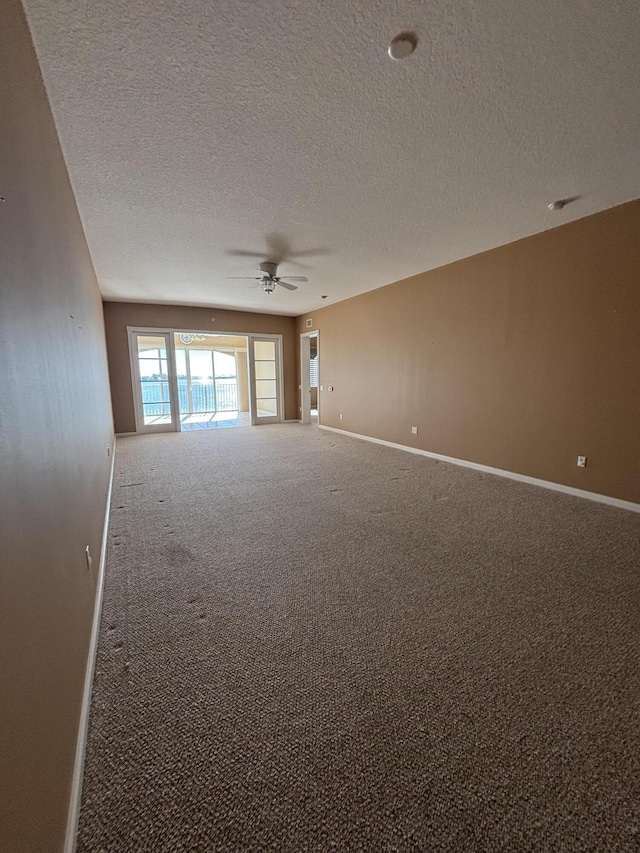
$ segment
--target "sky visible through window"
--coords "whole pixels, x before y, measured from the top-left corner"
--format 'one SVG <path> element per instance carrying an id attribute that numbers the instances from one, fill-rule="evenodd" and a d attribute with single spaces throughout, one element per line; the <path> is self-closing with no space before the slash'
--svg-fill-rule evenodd
<path id="1" fill-rule="evenodd" d="M 139 360 L 140 372 L 141 379 L 146 380 L 166 375 L 166 365 L 165 350 L 146 350 Z M 193 381 L 210 381 L 213 377 L 212 350 L 195 350 L 190 350 L 191 377 Z M 236 360 L 234 355 L 226 352 L 215 350 L 214 357 L 216 378 L 236 377 Z M 187 377 L 185 350 L 176 348 L 176 363 L 178 378 Z"/>

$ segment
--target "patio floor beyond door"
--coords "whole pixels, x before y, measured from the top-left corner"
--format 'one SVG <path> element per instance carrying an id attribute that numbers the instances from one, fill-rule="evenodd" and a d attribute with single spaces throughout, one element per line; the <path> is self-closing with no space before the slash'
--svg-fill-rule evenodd
<path id="1" fill-rule="evenodd" d="M 251 425 L 251 421 L 249 412 L 219 412 L 215 414 L 208 413 L 180 414 L 181 430 L 187 430 L 220 428 L 242 426 L 247 426 Z"/>

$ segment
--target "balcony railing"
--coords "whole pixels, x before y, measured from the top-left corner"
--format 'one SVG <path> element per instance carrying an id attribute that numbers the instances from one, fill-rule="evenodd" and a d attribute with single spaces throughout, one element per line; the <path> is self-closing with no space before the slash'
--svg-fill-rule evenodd
<path id="1" fill-rule="evenodd" d="M 233 376 L 202 382 L 193 381 L 189 383 L 186 379 L 178 379 L 179 407 L 181 415 L 208 413 L 215 413 L 223 411 L 238 411 L 238 394 L 237 379 Z M 141 381 L 145 416 L 169 414 L 169 403 L 168 380 L 153 380 Z"/>

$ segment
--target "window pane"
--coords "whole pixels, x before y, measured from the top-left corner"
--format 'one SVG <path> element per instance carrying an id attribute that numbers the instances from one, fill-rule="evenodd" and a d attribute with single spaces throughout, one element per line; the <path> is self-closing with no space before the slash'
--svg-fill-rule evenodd
<path id="1" fill-rule="evenodd" d="M 162 398 L 161 381 L 153 381 L 147 380 L 142 382 L 141 381 L 142 397 L 143 403 L 152 403 L 157 401 L 161 401 Z"/>
<path id="2" fill-rule="evenodd" d="M 219 411 L 233 411 L 238 409 L 238 402 L 237 383 L 235 378 L 233 379 L 218 379 L 216 383 L 216 409 Z"/>
<path id="3" fill-rule="evenodd" d="M 160 360 L 156 359 L 140 359 L 139 364 L 141 380 L 145 380 L 151 378 L 157 378 L 161 376 L 162 370 L 162 366 Z"/>
<path id="4" fill-rule="evenodd" d="M 255 369 L 256 379 L 260 380 L 267 379 L 276 379 L 276 365 L 275 361 L 257 361 L 255 364 Z"/>
<path id="5" fill-rule="evenodd" d="M 256 386 L 256 395 L 258 399 L 267 398 L 275 398 L 276 394 L 276 384 L 275 380 L 257 380 L 255 384 Z"/>
<path id="6" fill-rule="evenodd" d="M 166 346 L 164 337 L 137 335 L 138 356 L 143 358 L 147 356 L 154 357 L 161 357 L 166 358 Z"/>
<path id="7" fill-rule="evenodd" d="M 255 359 L 273 361 L 275 360 L 275 341 L 254 341 L 254 351 Z"/>
<path id="8" fill-rule="evenodd" d="M 212 381 L 203 382 L 195 381 L 191 385 L 192 395 L 192 411 L 200 413 L 215 411 L 216 407 L 215 405 L 214 388 Z"/>
<path id="9" fill-rule="evenodd" d="M 277 401 L 274 399 L 259 399 L 257 402 L 257 413 L 258 417 L 271 417 L 277 414 Z"/>
<path id="10" fill-rule="evenodd" d="M 190 350 L 189 354 L 192 379 L 205 382 L 211 380 L 213 376 L 212 350 Z"/>
<path id="11" fill-rule="evenodd" d="M 316 356 L 311 358 L 310 363 L 310 387 L 314 388 L 318 387 L 319 381 L 319 360 Z"/>

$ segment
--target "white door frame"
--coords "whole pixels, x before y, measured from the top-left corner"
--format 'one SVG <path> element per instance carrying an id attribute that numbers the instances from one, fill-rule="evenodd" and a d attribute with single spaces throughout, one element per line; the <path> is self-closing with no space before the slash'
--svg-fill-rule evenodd
<path id="1" fill-rule="evenodd" d="M 301 391 L 301 403 L 300 408 L 301 414 L 300 421 L 304 424 L 311 424 L 310 385 L 310 339 L 314 336 L 317 340 L 318 360 L 320 357 L 320 351 L 319 341 L 320 335 L 318 330 L 305 332 L 300 334 L 300 354 L 301 376 L 300 393 Z M 320 387 L 318 386 L 317 392 L 318 422 L 320 418 Z"/>
<path id="2" fill-rule="evenodd" d="M 173 334 L 170 330 L 144 327 L 128 327 L 127 331 L 129 348 L 130 369 L 134 402 L 134 409 L 137 433 L 154 433 L 180 430 L 178 385 Z M 168 424 L 152 425 L 145 425 L 142 401 L 141 382 L 139 367 L 137 340 L 138 335 L 164 338 L 166 347 L 168 376 L 169 399 L 171 411 L 171 420 Z"/>
<path id="3" fill-rule="evenodd" d="M 283 372 L 283 334 L 269 334 L 249 333 L 248 338 L 248 348 L 249 398 L 251 421 L 252 426 L 274 423 L 281 423 L 284 419 Z M 258 418 L 257 409 L 255 379 L 255 364 L 253 343 L 256 341 L 274 341 L 276 346 L 276 383 L 277 415 L 270 417 L 262 417 Z"/>

